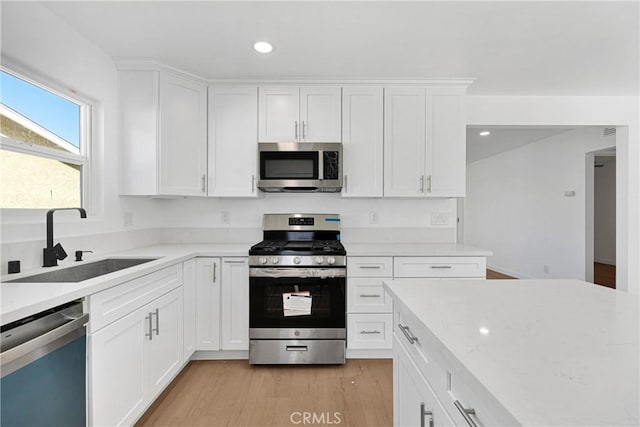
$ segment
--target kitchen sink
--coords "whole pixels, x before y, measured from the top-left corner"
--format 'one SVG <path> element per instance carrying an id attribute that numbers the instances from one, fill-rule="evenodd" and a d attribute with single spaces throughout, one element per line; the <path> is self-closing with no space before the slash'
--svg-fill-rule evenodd
<path id="1" fill-rule="evenodd" d="M 34 275 L 23 277 L 19 279 L 11 280 L 6 282 L 27 282 L 31 283 L 54 282 L 79 282 L 107 274 L 145 263 L 156 260 L 157 258 L 108 258 L 102 260 L 62 269 Z"/>

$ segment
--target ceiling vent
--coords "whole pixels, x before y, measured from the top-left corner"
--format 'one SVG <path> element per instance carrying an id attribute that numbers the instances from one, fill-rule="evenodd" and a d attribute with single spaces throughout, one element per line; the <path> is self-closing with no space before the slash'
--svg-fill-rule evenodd
<path id="1" fill-rule="evenodd" d="M 605 135 L 603 136 L 615 135 L 616 133 L 616 128 L 614 127 L 610 127 L 608 128 L 604 128 L 603 134 Z"/>

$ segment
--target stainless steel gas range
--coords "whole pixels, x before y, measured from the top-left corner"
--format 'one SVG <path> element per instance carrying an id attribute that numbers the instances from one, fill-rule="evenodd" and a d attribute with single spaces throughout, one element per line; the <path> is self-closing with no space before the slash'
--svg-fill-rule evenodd
<path id="1" fill-rule="evenodd" d="M 340 242 L 340 216 L 330 214 L 265 214 L 263 220 L 263 241 L 253 246 L 249 252 L 250 277 L 249 282 L 250 305 L 249 322 L 249 359 L 251 364 L 341 364 L 345 362 L 346 335 L 346 250 Z"/>

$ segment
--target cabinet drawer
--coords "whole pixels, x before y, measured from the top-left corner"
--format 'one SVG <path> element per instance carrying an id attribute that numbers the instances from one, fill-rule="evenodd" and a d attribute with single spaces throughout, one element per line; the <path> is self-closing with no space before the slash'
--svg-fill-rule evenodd
<path id="1" fill-rule="evenodd" d="M 92 333 L 155 299 L 182 284 L 182 264 L 177 264 L 124 283 L 95 294 L 88 297 L 88 307 L 90 315 L 89 332 Z"/>
<path id="2" fill-rule="evenodd" d="M 347 347 L 350 349 L 391 349 L 392 345 L 392 337 L 393 331 L 392 324 L 393 316 L 390 312 L 389 314 L 349 314 L 347 328 Z"/>
<path id="3" fill-rule="evenodd" d="M 392 299 L 383 288 L 383 283 L 381 278 L 349 278 L 347 281 L 347 288 L 348 292 L 347 299 L 347 303 L 348 307 L 347 312 L 352 313 L 392 313 Z"/>
<path id="4" fill-rule="evenodd" d="M 484 278 L 486 275 L 486 257 L 394 257 L 394 270 L 396 278 L 426 277 L 441 278 L 458 277 L 462 278 L 469 277 Z"/>
<path id="5" fill-rule="evenodd" d="M 393 273 L 393 266 L 392 257 L 348 257 L 347 262 L 347 273 L 349 277 L 392 277 Z"/>

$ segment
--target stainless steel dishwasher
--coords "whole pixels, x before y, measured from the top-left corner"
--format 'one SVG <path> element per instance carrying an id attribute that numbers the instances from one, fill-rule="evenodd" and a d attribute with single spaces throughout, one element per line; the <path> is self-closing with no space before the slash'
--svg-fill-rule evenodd
<path id="1" fill-rule="evenodd" d="M 22 426 L 86 426 L 86 334 L 85 330 L 89 315 L 83 313 L 83 304 L 79 301 L 74 301 L 3 326 L 1 330 L 0 351 L 1 370 L 0 389 L 1 402 L 0 423 L 3 427 Z"/>

